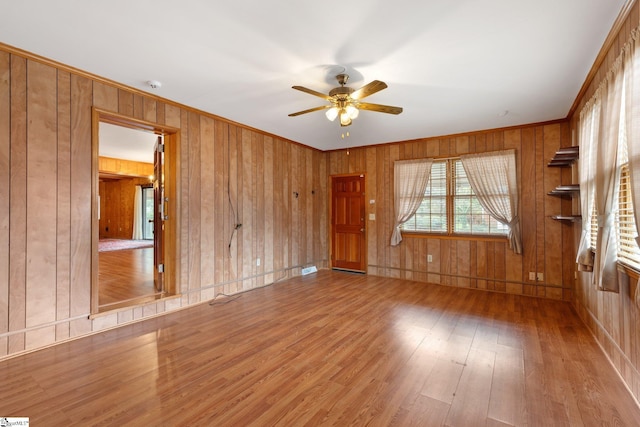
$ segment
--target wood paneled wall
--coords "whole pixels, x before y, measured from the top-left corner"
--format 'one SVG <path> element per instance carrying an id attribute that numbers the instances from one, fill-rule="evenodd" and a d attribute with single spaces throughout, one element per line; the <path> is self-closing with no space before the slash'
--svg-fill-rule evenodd
<path id="1" fill-rule="evenodd" d="M 153 164 L 128 160 L 100 156 L 98 160 L 98 170 L 101 176 L 99 184 L 100 205 L 99 238 L 113 238 L 130 239 L 133 233 L 133 220 L 135 193 L 135 186 L 149 184 L 149 178 L 154 172 Z"/>
<path id="2" fill-rule="evenodd" d="M 569 126 L 567 122 L 533 126 L 526 126 L 488 132 L 478 132 L 441 138 L 430 138 L 364 148 L 334 151 L 329 154 L 329 174 L 338 174 L 366 172 L 367 186 L 368 214 L 375 214 L 375 220 L 368 220 L 367 228 L 368 246 L 368 273 L 373 274 L 471 288 L 568 300 L 571 296 L 574 278 L 574 248 L 572 226 L 550 219 L 551 214 L 570 213 L 571 204 L 546 194 L 566 179 L 570 181 L 571 172 L 545 166 L 558 148 L 570 144 Z M 393 165 L 395 160 L 435 157 L 448 157 L 468 153 L 477 153 L 512 148 L 516 150 L 518 175 L 521 191 L 520 209 L 523 238 L 523 254 L 517 255 L 510 250 L 506 239 L 454 238 L 421 237 L 406 235 L 400 245 L 392 248 L 390 241 L 394 220 L 393 203 Z M 544 273 L 543 281 L 529 280 L 529 272 Z M 432 262 L 427 262 L 428 255 L 432 255 Z"/>
<path id="3" fill-rule="evenodd" d="M 636 398 L 640 401 L 640 312 L 634 301 L 632 293 L 636 286 L 630 286 L 629 279 L 625 274 L 620 275 L 620 293 L 615 293 L 598 291 L 591 283 L 592 273 L 581 272 L 578 276 L 576 290 L 572 301 L 578 313 L 593 333 L 597 340 Z M 629 40 L 631 31 L 640 24 L 640 8 L 636 1 L 630 9 L 627 17 L 621 23 L 618 31 L 610 34 L 611 44 L 601 52 L 604 59 L 595 71 L 594 78 L 587 86 L 583 96 L 578 100 L 576 110 L 570 119 L 572 131 L 577 137 L 579 130 L 579 114 L 586 102 L 591 98 L 613 64 L 625 43 Z M 577 245 L 580 235 L 577 227 L 574 239 Z"/>
<path id="4" fill-rule="evenodd" d="M 99 186 L 100 204 L 99 237 L 106 238 L 131 239 L 133 234 L 133 223 L 135 204 L 135 189 L 137 185 L 149 184 L 149 178 L 124 177 L 119 179 L 100 180 Z"/>
<path id="5" fill-rule="evenodd" d="M 327 267 L 327 154 L 185 107 L 166 102 L 103 79 L 80 73 L 63 65 L 0 47 L 0 358 L 16 354 L 211 299 L 220 292 L 234 293 L 297 275 L 304 266 Z M 176 240 L 179 297 L 90 318 L 92 225 L 92 107 L 179 129 L 178 230 Z"/>
<path id="6" fill-rule="evenodd" d="M 148 163 L 129 160 L 106 157 L 100 156 L 98 160 L 98 169 L 100 173 L 105 173 L 118 175 L 142 177 L 148 177 L 154 174 L 153 163 Z"/>

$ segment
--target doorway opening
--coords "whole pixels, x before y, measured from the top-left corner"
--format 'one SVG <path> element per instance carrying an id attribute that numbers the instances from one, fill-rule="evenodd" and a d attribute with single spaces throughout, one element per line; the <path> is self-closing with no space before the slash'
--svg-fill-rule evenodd
<path id="1" fill-rule="evenodd" d="M 176 228 L 178 210 L 176 206 L 178 135 L 177 129 L 142 121 L 94 108 L 92 137 L 93 149 L 93 181 L 92 272 L 91 313 L 95 314 L 141 304 L 176 295 Z"/>

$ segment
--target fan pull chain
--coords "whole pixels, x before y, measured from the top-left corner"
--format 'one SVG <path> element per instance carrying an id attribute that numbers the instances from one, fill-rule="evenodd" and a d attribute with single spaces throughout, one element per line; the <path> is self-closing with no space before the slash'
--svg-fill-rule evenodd
<path id="1" fill-rule="evenodd" d="M 345 137 L 349 137 L 350 135 L 348 131 L 346 133 L 342 133 L 341 136 L 342 139 L 345 139 Z M 350 152 L 348 147 L 346 151 L 347 156 L 350 155 Z"/>

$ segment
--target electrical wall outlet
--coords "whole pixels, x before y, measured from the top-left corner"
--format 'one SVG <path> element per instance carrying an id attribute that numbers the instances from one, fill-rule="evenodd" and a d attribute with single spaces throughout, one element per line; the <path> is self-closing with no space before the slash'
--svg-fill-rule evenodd
<path id="1" fill-rule="evenodd" d="M 261 264 L 261 260 L 262 259 L 258 258 L 256 260 L 256 266 L 260 266 Z"/>
<path id="2" fill-rule="evenodd" d="M 427 260 L 430 264 L 432 261 L 432 256 L 433 255 L 429 254 L 427 256 Z"/>
<path id="3" fill-rule="evenodd" d="M 544 280 L 544 274 L 542 272 L 538 272 L 537 275 L 537 281 L 543 282 Z"/>
<path id="4" fill-rule="evenodd" d="M 534 272 L 529 272 L 529 280 L 532 281 L 536 281 L 536 273 Z"/>

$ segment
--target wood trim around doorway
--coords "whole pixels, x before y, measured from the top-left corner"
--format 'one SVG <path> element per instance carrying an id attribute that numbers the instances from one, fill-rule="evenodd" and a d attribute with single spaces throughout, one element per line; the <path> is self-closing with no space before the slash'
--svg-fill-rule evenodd
<path id="1" fill-rule="evenodd" d="M 180 221 L 179 195 L 180 169 L 179 147 L 180 143 L 180 129 L 133 118 L 94 107 L 92 111 L 92 173 L 91 216 L 92 220 L 91 231 L 92 235 L 91 256 L 91 316 L 99 315 L 99 292 L 98 283 L 99 261 L 98 248 L 99 232 L 98 215 L 99 173 L 99 123 L 107 123 L 154 133 L 164 136 L 165 144 L 165 195 L 170 201 L 167 211 L 168 219 L 165 223 L 165 269 L 166 297 L 173 297 L 179 294 L 179 288 L 176 281 L 179 276 L 179 262 L 180 244 L 177 228 Z"/>

